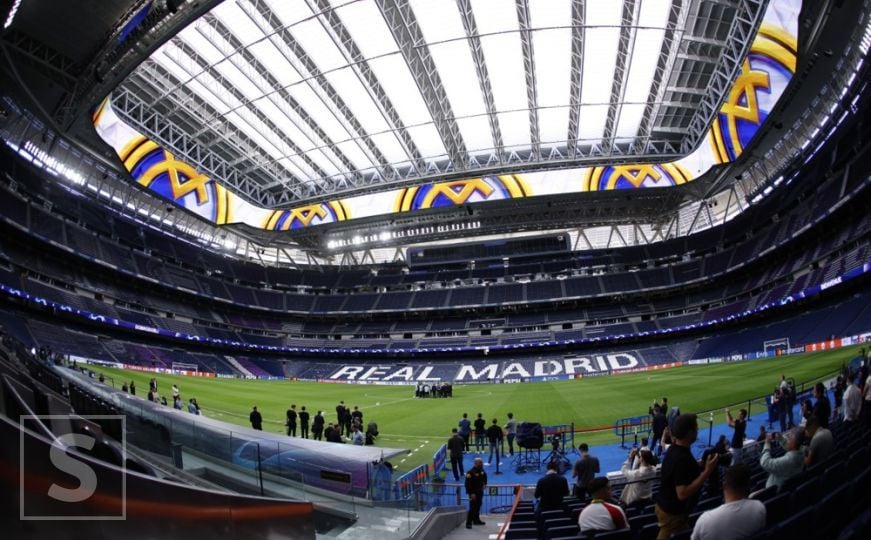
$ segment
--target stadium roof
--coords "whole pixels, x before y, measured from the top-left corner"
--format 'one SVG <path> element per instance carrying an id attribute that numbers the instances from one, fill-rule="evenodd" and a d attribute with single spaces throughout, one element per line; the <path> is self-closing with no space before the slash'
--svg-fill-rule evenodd
<path id="1" fill-rule="evenodd" d="M 679 158 L 697 146 L 727 94 L 759 24 L 767 1 L 757 0 L 235 0 L 223 2 L 179 32 L 139 66 L 113 93 L 114 110 L 130 125 L 212 176 L 218 163 L 227 186 L 260 207 L 299 204 L 436 180 L 510 171 L 573 167 L 586 163 L 655 162 Z"/>

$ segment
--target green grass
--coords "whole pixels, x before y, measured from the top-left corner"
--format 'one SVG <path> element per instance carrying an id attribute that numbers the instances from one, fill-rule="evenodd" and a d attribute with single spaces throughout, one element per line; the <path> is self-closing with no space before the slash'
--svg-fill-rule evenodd
<path id="1" fill-rule="evenodd" d="M 374 419 L 379 425 L 378 445 L 411 449 L 413 453 L 398 464 L 402 470 L 431 461 L 433 453 L 447 438 L 464 411 L 472 418 L 480 411 L 488 421 L 495 417 L 504 425 L 506 413 L 512 410 L 517 420 L 554 424 L 574 423 L 577 430 L 612 425 L 617 418 L 644 415 L 653 399 L 668 396 L 670 404 L 679 406 L 683 412 L 704 411 L 737 404 L 768 393 L 779 383 L 782 373 L 798 382 L 817 379 L 836 370 L 857 353 L 859 347 L 736 363 L 683 367 L 651 372 L 542 383 L 455 386 L 453 399 L 414 399 L 412 386 L 388 386 L 201 378 L 157 374 L 160 392 L 169 397 L 172 383 L 178 384 L 185 404 L 190 397 L 197 398 L 204 415 L 232 423 L 248 426 L 248 413 L 255 404 L 264 416 L 264 430 L 283 433 L 285 410 L 292 404 L 305 405 L 309 411 L 323 410 L 328 421 L 335 421 L 335 407 L 340 399 L 350 406 L 358 405 L 364 413 L 364 423 Z M 136 380 L 137 395 L 146 395 L 151 373 L 97 367 L 117 388 L 125 381 Z M 575 443 L 603 444 L 617 442 L 612 430 L 575 436 Z M 751 414 L 762 409 L 762 403 L 752 405 Z M 718 412 L 716 421 L 724 416 Z"/>

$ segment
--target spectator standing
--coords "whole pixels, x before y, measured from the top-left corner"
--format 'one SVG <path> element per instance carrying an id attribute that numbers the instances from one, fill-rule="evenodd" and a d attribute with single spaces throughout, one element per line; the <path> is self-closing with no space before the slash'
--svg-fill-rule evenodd
<path id="1" fill-rule="evenodd" d="M 642 508 L 652 503 L 652 488 L 650 480 L 656 478 L 656 458 L 650 450 L 633 448 L 622 467 L 621 472 L 628 482 L 621 495 L 621 502 L 628 507 Z M 633 465 L 638 462 L 637 468 Z"/>
<path id="2" fill-rule="evenodd" d="M 353 411 L 351 414 L 351 421 L 352 425 L 356 424 L 361 430 L 363 425 L 363 413 L 359 410 L 358 406 L 354 406 Z"/>
<path id="3" fill-rule="evenodd" d="M 367 425 L 367 429 L 365 435 L 365 445 L 374 445 L 376 439 L 379 434 L 378 429 L 377 423 L 372 419 Z"/>
<path id="4" fill-rule="evenodd" d="M 669 447 L 663 460 L 661 471 L 661 487 L 656 503 L 655 511 L 660 529 L 656 540 L 667 540 L 672 533 L 689 527 L 689 514 L 697 502 L 699 490 L 717 467 L 718 457 L 717 453 L 711 453 L 702 468 L 691 453 L 691 445 L 697 440 L 698 432 L 697 418 L 695 414 L 684 414 L 675 419 L 674 430 L 672 434 L 673 442 Z"/>
<path id="5" fill-rule="evenodd" d="M 136 391 L 135 382 L 131 380 L 129 388 L 130 392 L 130 394 L 135 396 L 136 395 Z"/>
<path id="6" fill-rule="evenodd" d="M 319 410 L 315 416 L 312 423 L 312 435 L 314 440 L 322 440 L 323 436 L 325 422 L 325 418 L 323 415 L 323 411 Z"/>
<path id="7" fill-rule="evenodd" d="M 828 398 L 825 387 L 822 382 L 818 382 L 814 387 L 814 394 L 815 402 L 812 411 L 812 415 L 816 417 L 822 427 L 827 428 L 829 427 L 829 421 L 831 417 L 831 404 Z"/>
<path id="8" fill-rule="evenodd" d="M 298 414 L 296 410 L 296 405 L 292 404 L 290 408 L 286 412 L 286 419 L 287 435 L 294 437 L 296 436 Z"/>
<path id="9" fill-rule="evenodd" d="M 337 416 L 337 423 L 340 430 L 344 423 L 344 419 L 346 412 L 346 408 L 343 399 L 335 408 Z"/>
<path id="10" fill-rule="evenodd" d="M 447 443 L 447 447 L 451 464 L 451 468 L 455 481 L 459 481 L 461 476 L 465 476 L 465 472 L 463 462 L 463 453 L 465 446 L 464 441 L 457 428 L 452 428 L 452 434 Z"/>
<path id="11" fill-rule="evenodd" d="M 173 384 L 172 387 L 172 394 L 173 398 L 176 398 L 180 396 L 180 392 L 179 387 L 175 384 Z"/>
<path id="12" fill-rule="evenodd" d="M 251 424 L 253 429 L 258 430 L 262 430 L 262 414 L 258 411 L 256 406 L 254 406 L 249 416 L 249 420 Z"/>
<path id="13" fill-rule="evenodd" d="M 298 416 L 300 427 L 300 436 L 307 439 L 309 436 L 309 431 L 310 415 L 307 411 L 305 406 L 302 406 Z"/>
<path id="14" fill-rule="evenodd" d="M 844 421 L 854 425 L 859 420 L 862 404 L 862 399 L 861 394 L 852 377 L 848 377 L 844 394 Z"/>
<path id="15" fill-rule="evenodd" d="M 486 423 L 482 416 L 482 413 L 478 413 L 475 421 L 474 422 L 475 435 L 476 453 L 482 453 L 485 443 Z"/>
<path id="16" fill-rule="evenodd" d="M 487 475 L 483 468 L 483 460 L 479 457 L 474 459 L 474 465 L 472 469 L 466 473 L 465 484 L 465 489 L 469 498 L 469 509 L 466 522 L 466 528 L 471 529 L 473 525 L 484 525 L 485 523 L 480 518 L 480 512 L 484 490 L 487 484 Z"/>
<path id="17" fill-rule="evenodd" d="M 747 416 L 747 409 L 740 409 L 738 418 L 733 418 L 729 409 L 726 409 L 727 420 L 728 424 L 734 431 L 731 443 L 733 458 L 732 462 L 737 463 L 741 461 L 742 452 L 744 440 L 746 436 Z"/>
<path id="18" fill-rule="evenodd" d="M 805 429 L 805 436 L 810 440 L 804 462 L 807 467 L 823 461 L 831 454 L 834 446 L 833 436 L 830 430 L 822 426 L 821 420 L 815 416 L 811 416 L 808 420 Z"/>
<path id="19" fill-rule="evenodd" d="M 589 446 L 585 443 L 581 443 L 578 448 L 581 453 L 581 457 L 575 463 L 573 469 L 572 476 L 575 480 L 574 490 L 576 497 L 582 501 L 586 500 L 587 491 L 587 487 L 590 482 L 600 471 L 599 459 L 589 454 Z"/>
<path id="20" fill-rule="evenodd" d="M 471 423 L 468 418 L 468 414 L 463 412 L 462 417 L 458 423 L 459 433 L 464 441 L 464 447 L 466 452 L 470 451 L 469 441 L 471 433 Z"/>
<path id="21" fill-rule="evenodd" d="M 804 465 L 804 457 L 801 451 L 804 432 L 801 428 L 794 428 L 784 435 L 786 439 L 782 441 L 786 451 L 783 456 L 776 458 L 772 457 L 771 450 L 771 444 L 775 437 L 771 434 L 767 434 L 760 458 L 760 464 L 762 469 L 770 474 L 766 482 L 766 487 L 775 486 L 780 486 L 788 479 L 802 472 Z"/>
<path id="22" fill-rule="evenodd" d="M 494 418 L 490 427 L 487 429 L 486 434 L 489 444 L 489 450 L 488 465 L 493 462 L 493 457 L 495 452 L 497 463 L 500 459 L 500 447 L 503 437 L 503 432 L 501 428 L 498 424 L 498 420 Z"/>
<path id="23" fill-rule="evenodd" d="M 568 482 L 563 476 L 558 473 L 558 465 L 556 461 L 552 461 L 547 464 L 547 470 L 545 475 L 538 480 L 535 490 L 534 496 L 538 503 L 536 507 L 536 515 L 540 515 L 543 512 L 551 510 L 562 510 L 564 507 L 563 498 L 569 494 Z"/>
<path id="24" fill-rule="evenodd" d="M 723 482 L 724 504 L 714 509 L 704 512 L 697 521 L 693 529 L 692 540 L 739 540 L 751 538 L 765 527 L 766 521 L 766 510 L 764 505 L 761 501 L 748 499 L 752 483 L 750 469 L 741 462 L 730 467 L 725 473 Z"/>
<path id="25" fill-rule="evenodd" d="M 651 443 L 651 450 L 655 449 L 657 444 L 659 444 L 658 455 L 661 455 L 664 450 L 661 444 L 661 440 L 664 432 L 668 425 L 668 421 L 664 411 L 659 405 L 654 405 L 653 410 L 652 426 L 653 432 L 653 439 Z"/>
<path id="26" fill-rule="evenodd" d="M 512 412 L 508 412 L 507 417 L 508 419 L 505 426 L 505 432 L 508 444 L 509 451 L 509 455 L 513 457 L 514 451 L 514 442 L 517 432 L 517 428 L 516 421 Z"/>
<path id="27" fill-rule="evenodd" d="M 611 495 L 610 483 L 606 477 L 597 477 L 590 481 L 588 487 L 593 498 L 580 514 L 578 522 L 581 534 L 587 536 L 601 532 L 629 529 L 628 521 L 622 508 L 609 502 Z"/>

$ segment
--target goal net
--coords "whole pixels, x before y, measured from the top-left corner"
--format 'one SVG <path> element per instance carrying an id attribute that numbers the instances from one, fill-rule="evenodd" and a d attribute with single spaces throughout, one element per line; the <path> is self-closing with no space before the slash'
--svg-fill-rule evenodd
<path id="1" fill-rule="evenodd" d="M 777 349 L 786 350 L 790 348 L 790 342 L 788 337 L 784 337 L 776 339 L 764 341 L 763 345 L 764 347 L 764 352 L 767 353 L 770 349 L 779 350 Z"/>
<path id="2" fill-rule="evenodd" d="M 172 362 L 171 366 L 172 372 L 180 372 L 184 371 L 197 373 L 199 372 L 199 368 L 198 364 L 185 363 L 181 362 Z"/>

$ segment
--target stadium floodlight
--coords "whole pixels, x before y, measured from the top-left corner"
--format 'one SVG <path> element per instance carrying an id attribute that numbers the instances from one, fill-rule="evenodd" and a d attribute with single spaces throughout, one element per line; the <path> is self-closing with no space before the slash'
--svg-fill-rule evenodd
<path id="1" fill-rule="evenodd" d="M 3 30 L 8 29 L 11 25 L 20 7 L 22 0 L 15 0 L 15 1 L 4 23 Z"/>

